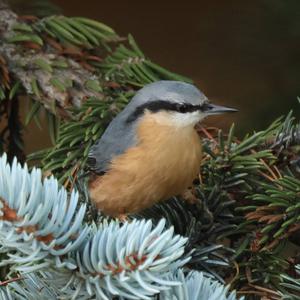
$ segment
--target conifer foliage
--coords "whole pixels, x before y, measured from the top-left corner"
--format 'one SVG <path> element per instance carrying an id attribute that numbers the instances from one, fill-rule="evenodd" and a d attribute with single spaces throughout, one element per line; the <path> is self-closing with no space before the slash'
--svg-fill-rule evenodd
<path id="1" fill-rule="evenodd" d="M 235 136 L 235 125 L 231 127 L 228 133 L 216 128 L 197 128 L 204 145 L 204 156 L 199 176 L 192 189 L 195 202 L 189 203 L 177 196 L 135 215 L 129 215 L 126 221 L 109 219 L 94 210 L 89 200 L 85 175 L 87 156 L 90 148 L 101 135 L 113 117 L 127 104 L 138 89 L 148 83 L 162 79 L 190 81 L 159 66 L 145 56 L 131 36 L 121 37 L 111 28 L 97 21 L 81 17 L 67 17 L 60 15 L 27 16 L 18 15 L 6 4 L 0 1 L 0 110 L 1 114 L 0 149 L 2 154 L 0 161 L 0 299 L 150 299 L 170 300 L 225 299 L 300 299 L 299 259 L 297 252 L 299 245 L 300 213 L 300 159 L 299 154 L 300 128 L 292 113 L 275 121 L 265 130 L 249 134 L 241 139 Z M 23 131 L 28 123 L 35 122 L 39 127 L 41 116 L 48 119 L 48 131 L 54 146 L 25 156 L 24 151 Z M 24 120 L 20 116 L 20 100 L 28 102 L 29 107 Z M 26 159 L 31 165 L 22 164 Z"/>

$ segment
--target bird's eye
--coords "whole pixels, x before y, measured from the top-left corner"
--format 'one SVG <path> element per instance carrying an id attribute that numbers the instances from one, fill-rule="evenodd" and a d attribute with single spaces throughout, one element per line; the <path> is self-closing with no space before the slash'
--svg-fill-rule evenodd
<path id="1" fill-rule="evenodd" d="M 211 110 L 213 108 L 211 104 L 209 103 L 204 103 L 201 108 L 202 111 L 205 112 Z"/>
<path id="2" fill-rule="evenodd" d="M 177 110 L 182 113 L 188 112 L 187 111 L 187 106 L 184 104 L 178 104 L 177 106 Z"/>

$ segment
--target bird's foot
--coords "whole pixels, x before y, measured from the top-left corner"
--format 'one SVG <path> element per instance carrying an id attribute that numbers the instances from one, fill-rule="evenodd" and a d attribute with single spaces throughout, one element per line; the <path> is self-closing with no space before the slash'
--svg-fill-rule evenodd
<path id="1" fill-rule="evenodd" d="M 121 221 L 121 222 L 125 222 L 129 220 L 127 214 L 119 214 L 117 217 L 117 219 Z"/>
<path id="2" fill-rule="evenodd" d="M 190 204 L 196 204 L 198 202 L 198 198 L 196 197 L 194 193 L 193 188 L 189 189 L 188 189 L 181 195 L 184 201 L 188 202 Z"/>

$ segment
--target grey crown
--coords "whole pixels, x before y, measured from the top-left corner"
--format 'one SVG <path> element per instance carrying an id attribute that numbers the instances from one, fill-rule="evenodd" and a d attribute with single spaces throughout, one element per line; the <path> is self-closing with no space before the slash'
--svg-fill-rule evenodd
<path id="1" fill-rule="evenodd" d="M 161 100 L 176 103 L 186 103 L 196 105 L 202 104 L 208 101 L 205 95 L 194 86 L 187 83 L 176 81 L 158 81 L 147 85 L 140 89 L 125 108 L 111 122 L 102 136 L 91 148 L 88 161 L 90 169 L 97 173 L 102 173 L 108 170 L 111 160 L 117 156 L 122 154 L 129 148 L 137 145 L 138 141 L 136 135 L 136 128 L 138 121 L 138 119 L 131 123 L 126 122 L 129 116 L 140 106 L 153 101 Z"/>

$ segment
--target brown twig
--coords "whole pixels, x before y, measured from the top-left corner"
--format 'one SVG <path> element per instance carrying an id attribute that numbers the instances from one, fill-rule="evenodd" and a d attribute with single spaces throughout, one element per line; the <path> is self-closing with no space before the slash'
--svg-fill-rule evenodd
<path id="1" fill-rule="evenodd" d="M 0 286 L 5 286 L 12 282 L 13 282 L 17 281 L 22 280 L 27 278 L 19 276 L 18 277 L 12 278 L 4 281 L 0 281 Z"/>

